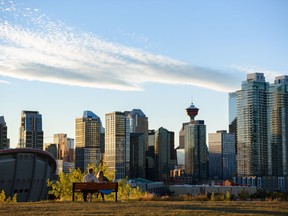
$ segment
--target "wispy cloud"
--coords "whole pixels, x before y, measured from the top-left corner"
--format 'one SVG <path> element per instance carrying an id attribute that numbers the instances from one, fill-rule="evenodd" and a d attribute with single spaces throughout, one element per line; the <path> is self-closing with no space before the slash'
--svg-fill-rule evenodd
<path id="1" fill-rule="evenodd" d="M 4 80 L 0 80 L 0 84 L 10 84 L 10 82 Z"/>
<path id="2" fill-rule="evenodd" d="M 235 65 L 230 67 L 233 68 L 239 71 L 241 71 L 247 74 L 250 73 L 264 73 L 267 82 L 273 82 L 276 76 L 277 77 L 283 75 L 283 73 L 266 68 L 261 67 L 257 66 L 250 65 L 244 66 L 239 66 Z"/>
<path id="3" fill-rule="evenodd" d="M 138 49 L 133 48 L 116 43 L 108 42 L 102 39 L 95 34 L 81 31 L 57 21 L 51 21 L 47 16 L 36 9 L 24 8 L 16 5 L 10 1 L 9 8 L 3 0 L 0 6 L 0 11 L 6 14 L 0 21 L 0 75 L 20 79 L 41 81 L 68 85 L 121 90 L 142 90 L 145 83 L 181 84 L 198 86 L 219 91 L 228 91 L 235 90 L 239 84 L 238 76 L 232 73 L 227 73 L 209 68 L 192 66 L 183 62 L 161 55 L 157 55 Z"/>

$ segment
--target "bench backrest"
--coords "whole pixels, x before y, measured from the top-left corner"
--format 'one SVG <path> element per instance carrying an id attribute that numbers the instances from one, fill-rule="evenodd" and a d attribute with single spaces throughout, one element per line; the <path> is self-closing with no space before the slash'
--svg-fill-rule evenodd
<path id="1" fill-rule="evenodd" d="M 74 191 L 89 190 L 115 190 L 113 191 L 118 192 L 118 182 L 105 182 L 101 183 L 89 182 L 74 182 L 73 185 Z"/>

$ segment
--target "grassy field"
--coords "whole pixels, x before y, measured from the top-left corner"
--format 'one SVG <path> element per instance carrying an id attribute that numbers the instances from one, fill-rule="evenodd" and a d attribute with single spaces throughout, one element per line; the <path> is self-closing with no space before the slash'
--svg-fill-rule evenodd
<path id="1" fill-rule="evenodd" d="M 121 202 L 123 201 L 115 202 L 110 201 L 102 202 L 98 201 L 89 203 L 79 202 L 54 202 L 42 201 L 44 202 L 10 203 L 0 203 L 0 215 L 7 215 L 11 216 L 20 215 L 180 215 L 178 216 L 187 215 L 230 215 L 242 215 L 288 215 L 288 202 L 278 202 L 260 201 L 258 202 L 238 201 L 224 202 L 226 201 L 217 202 L 205 201 L 201 202 L 197 201 L 129 201 Z"/>

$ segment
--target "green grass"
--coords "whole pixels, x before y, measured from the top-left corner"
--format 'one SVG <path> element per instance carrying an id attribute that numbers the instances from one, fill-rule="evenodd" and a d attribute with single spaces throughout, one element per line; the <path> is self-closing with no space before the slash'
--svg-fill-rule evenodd
<path id="1" fill-rule="evenodd" d="M 221 215 L 237 215 L 241 216 L 246 215 L 288 215 L 288 203 L 275 201 L 273 202 L 265 201 L 232 201 L 228 202 L 224 201 L 214 201 L 216 202 L 208 201 L 120 201 L 116 202 L 110 201 L 102 202 L 97 200 L 90 203 L 78 202 L 50 202 L 46 201 L 38 202 L 16 203 L 0 203 L 0 215 L 7 215 L 11 216 L 20 215 L 97 215 L 174 215 L 180 216 L 185 215 L 214 215 L 212 216 Z"/>

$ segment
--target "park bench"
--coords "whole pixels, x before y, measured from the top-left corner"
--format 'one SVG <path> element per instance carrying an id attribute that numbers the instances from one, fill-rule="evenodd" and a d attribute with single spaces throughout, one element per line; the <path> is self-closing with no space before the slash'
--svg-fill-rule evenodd
<path id="1" fill-rule="evenodd" d="M 92 182 L 74 182 L 72 186 L 72 200 L 74 203 L 74 193 L 77 192 L 81 192 L 85 191 L 88 193 L 102 192 L 100 191 L 102 190 L 112 190 L 112 192 L 115 192 L 115 202 L 117 202 L 118 184 L 118 182 L 104 182 L 100 183 Z"/>

